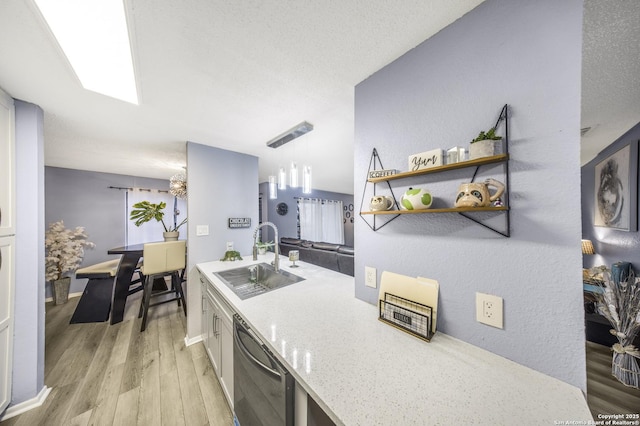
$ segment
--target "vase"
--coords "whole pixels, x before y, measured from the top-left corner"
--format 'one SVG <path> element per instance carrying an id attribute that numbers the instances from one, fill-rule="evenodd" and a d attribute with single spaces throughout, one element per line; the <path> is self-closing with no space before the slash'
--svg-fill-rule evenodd
<path id="1" fill-rule="evenodd" d="M 627 345 L 617 344 L 613 346 L 612 369 L 612 375 L 619 381 L 626 386 L 637 389 L 640 389 L 640 351 L 630 344 L 634 339 L 630 339 L 624 343 L 628 343 Z"/>
<path id="2" fill-rule="evenodd" d="M 69 291 L 71 279 L 70 277 L 66 277 L 53 281 L 52 285 L 52 289 L 53 297 L 55 305 L 60 305 L 66 303 L 68 300 Z"/>
<path id="3" fill-rule="evenodd" d="M 164 241 L 177 241 L 179 237 L 179 231 L 176 231 L 172 232 L 163 232 Z"/>
<path id="4" fill-rule="evenodd" d="M 470 144 L 469 153 L 470 159 L 474 159 L 491 156 L 495 155 L 495 150 L 496 142 L 499 142 L 499 140 L 482 140 Z"/>

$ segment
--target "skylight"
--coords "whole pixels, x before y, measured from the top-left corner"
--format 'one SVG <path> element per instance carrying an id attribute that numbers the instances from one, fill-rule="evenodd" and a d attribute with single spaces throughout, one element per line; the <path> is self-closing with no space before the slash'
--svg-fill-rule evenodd
<path id="1" fill-rule="evenodd" d="M 138 105 L 138 100 L 128 31 L 123 0 L 102 0 L 98 1 L 76 0 L 34 0 L 84 88 L 102 94 Z"/>

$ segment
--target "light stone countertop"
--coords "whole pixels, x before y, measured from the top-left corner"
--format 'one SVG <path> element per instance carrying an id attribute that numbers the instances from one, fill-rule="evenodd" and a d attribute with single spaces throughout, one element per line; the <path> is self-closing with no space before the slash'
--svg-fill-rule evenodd
<path id="1" fill-rule="evenodd" d="M 439 332 L 428 343 L 377 320 L 377 307 L 355 298 L 354 278 L 303 262 L 296 262 L 300 267 L 290 268 L 291 261 L 281 256 L 280 268 L 306 280 L 242 301 L 213 272 L 273 260 L 273 253 L 269 253 L 252 262 L 250 254 L 243 261 L 203 263 L 196 265 L 226 300 L 262 338 L 264 342 L 289 370 L 296 380 L 339 424 L 368 426 L 375 425 L 553 425 L 568 421 L 593 421 L 581 389 Z"/>

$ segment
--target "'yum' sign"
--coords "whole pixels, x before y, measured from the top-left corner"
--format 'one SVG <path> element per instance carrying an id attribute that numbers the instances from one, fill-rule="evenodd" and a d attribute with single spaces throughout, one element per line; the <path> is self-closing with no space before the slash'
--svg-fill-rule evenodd
<path id="1" fill-rule="evenodd" d="M 412 155 L 408 157 L 408 167 L 410 171 L 415 171 L 436 166 L 440 166 L 443 165 L 443 149 L 435 149 L 433 150 L 424 152 Z"/>

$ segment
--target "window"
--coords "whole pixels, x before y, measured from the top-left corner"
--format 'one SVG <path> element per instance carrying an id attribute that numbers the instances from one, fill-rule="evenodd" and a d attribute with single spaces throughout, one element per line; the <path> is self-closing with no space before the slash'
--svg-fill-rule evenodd
<path id="1" fill-rule="evenodd" d="M 298 199 L 298 218 L 300 234 L 301 239 L 312 241 L 319 241 L 338 244 L 344 244 L 343 207 L 342 201 L 312 199 Z"/>

